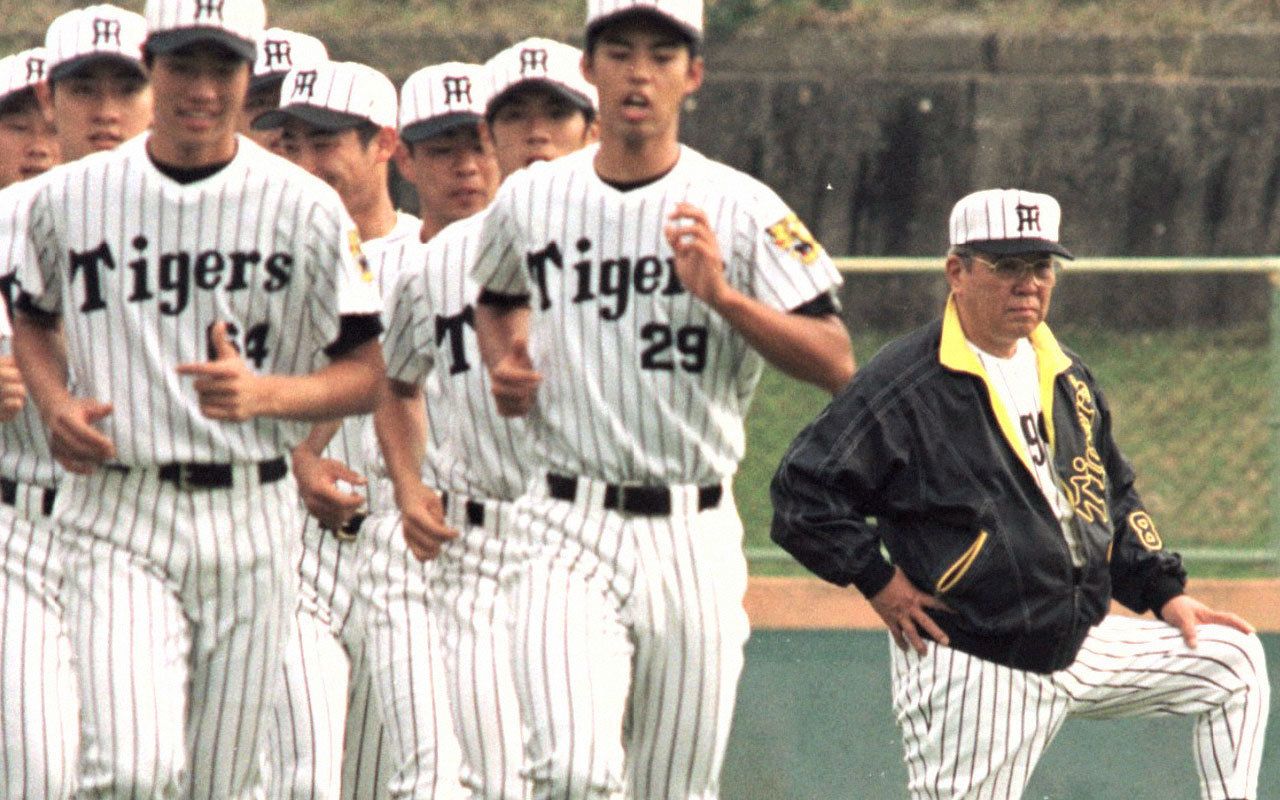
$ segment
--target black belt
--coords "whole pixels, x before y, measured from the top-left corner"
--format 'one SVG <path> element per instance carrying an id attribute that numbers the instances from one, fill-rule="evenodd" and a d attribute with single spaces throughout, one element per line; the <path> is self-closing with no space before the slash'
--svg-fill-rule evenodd
<path id="1" fill-rule="evenodd" d="M 671 489 L 666 486 L 643 486 L 610 484 L 606 485 L 603 501 L 603 508 L 634 514 L 652 516 L 669 516 L 672 510 Z M 550 497 L 572 502 L 577 498 L 578 481 L 576 477 L 547 473 L 547 484 Z M 717 507 L 722 499 L 723 489 L 720 484 L 698 487 L 698 512 Z"/>
<path id="2" fill-rule="evenodd" d="M 16 508 L 19 483 L 8 479 L 0 477 L 0 503 Z M 56 489 L 44 488 L 41 503 L 41 511 L 44 516 L 51 515 L 56 495 Z"/>
<path id="3" fill-rule="evenodd" d="M 468 498 L 465 502 L 465 512 L 468 524 L 477 527 L 483 527 L 485 523 L 485 509 L 483 504 Z M 446 492 L 441 492 L 441 499 L 443 510 L 447 513 L 449 502 L 449 494 Z"/>
<path id="4" fill-rule="evenodd" d="M 230 488 L 233 484 L 234 468 L 230 463 L 172 462 L 158 466 L 158 476 L 160 480 L 172 483 L 183 489 L 207 489 Z M 287 463 L 283 456 L 259 462 L 256 465 L 259 482 L 263 484 L 273 483 L 285 477 L 288 473 Z"/>

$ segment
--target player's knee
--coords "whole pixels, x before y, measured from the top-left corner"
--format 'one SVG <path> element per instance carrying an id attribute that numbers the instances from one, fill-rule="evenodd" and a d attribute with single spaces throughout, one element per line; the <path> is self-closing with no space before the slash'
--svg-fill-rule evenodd
<path id="1" fill-rule="evenodd" d="M 1199 637 L 1198 653 L 1215 661 L 1232 677 L 1237 692 L 1257 697 L 1260 703 L 1265 707 L 1269 706 L 1270 687 L 1267 672 L 1265 649 L 1257 634 L 1247 634 L 1228 626 L 1210 625 L 1202 628 Z"/>
<path id="2" fill-rule="evenodd" d="M 81 795 L 101 799 L 153 797 L 177 797 L 181 792 L 183 772 L 181 755 L 174 753 L 174 757 L 130 760 L 123 756 L 114 762 L 95 759 L 90 752 L 84 760 L 84 768 L 81 774 L 79 790 Z"/>

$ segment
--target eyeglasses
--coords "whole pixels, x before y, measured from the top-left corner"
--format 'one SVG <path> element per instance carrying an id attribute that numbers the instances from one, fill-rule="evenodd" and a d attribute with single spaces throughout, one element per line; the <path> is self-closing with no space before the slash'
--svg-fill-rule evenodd
<path id="1" fill-rule="evenodd" d="M 991 261 L 975 254 L 969 257 L 973 260 L 982 264 L 993 272 L 998 279 L 1009 282 L 1020 282 L 1030 276 L 1039 284 L 1046 285 L 1054 281 L 1061 264 L 1058 260 L 1049 256 L 1044 256 L 1030 259 L 1013 256 L 1007 256 Z"/>

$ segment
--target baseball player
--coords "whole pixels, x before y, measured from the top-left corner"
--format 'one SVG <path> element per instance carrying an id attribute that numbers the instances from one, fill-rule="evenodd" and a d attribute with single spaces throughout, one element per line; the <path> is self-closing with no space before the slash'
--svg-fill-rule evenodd
<path id="1" fill-rule="evenodd" d="M 360 254 L 358 233 L 333 189 L 235 133 L 265 15 L 261 0 L 150 0 L 145 56 L 156 98 L 153 128 L 114 150 L 50 171 L 32 202 L 28 230 L 31 252 L 21 265 L 13 344 L 30 391 L 49 430 L 52 453 L 69 472 L 59 488 L 53 517 L 67 548 L 64 604 L 81 697 L 80 791 L 100 797 L 247 797 L 254 793 L 262 725 L 279 671 L 283 636 L 295 602 L 297 503 L 285 456 L 307 430 L 304 422 L 368 410 L 381 368 L 379 298 Z"/>
<path id="2" fill-rule="evenodd" d="M 34 48 L 0 59 L 0 189 L 22 180 L 42 174 L 57 163 L 59 155 L 52 121 L 37 97 L 35 86 L 45 80 L 46 52 L 43 48 Z"/>
<path id="3" fill-rule="evenodd" d="M 422 518 L 434 514 L 436 491 L 447 498 L 447 518 L 461 536 L 443 548 L 430 573 L 430 608 L 439 625 L 452 715 L 463 753 L 462 783 L 476 796 L 498 800 L 523 800 L 528 784 L 522 778 L 522 733 L 512 673 L 510 587 L 525 562 L 523 548 L 512 527 L 512 503 L 529 480 L 522 422 L 496 416 L 471 322 L 477 289 L 468 277 L 481 226 L 479 214 L 446 228 L 426 246 L 425 269 L 406 270 L 388 301 L 388 390 L 382 393 L 375 418 L 403 514 L 405 535 L 414 551 L 423 556 Z M 481 132 L 490 141 L 504 177 L 534 162 L 558 157 L 584 147 L 594 135 L 595 91 L 580 75 L 581 50 L 561 43 L 538 38 L 521 41 L 493 57 L 485 67 L 491 88 Z M 420 386 L 428 379 L 434 388 L 428 412 L 433 425 L 426 474 L 422 474 L 424 431 L 415 426 L 423 400 Z M 389 640 L 402 636 L 394 627 L 407 618 L 394 616 L 387 619 Z M 393 669 L 386 670 L 388 684 L 398 679 Z"/>
<path id="4" fill-rule="evenodd" d="M 489 144 L 480 134 L 473 109 L 484 109 L 482 70 L 479 66 L 450 62 L 421 69 L 410 76 L 402 89 L 401 136 L 403 143 L 397 154 L 396 163 L 401 173 L 416 190 L 423 225 L 420 238 L 424 243 L 449 224 L 470 216 L 486 206 L 499 183 L 497 164 Z"/>
<path id="5" fill-rule="evenodd" d="M 50 452 L 47 437 L 35 405 L 27 405 L 17 419 L 0 427 L 0 527 L 4 537 L 0 614 L 6 634 L 0 646 L 0 692 L 7 700 L 0 722 L 4 738 L 0 797 L 69 797 L 74 789 L 78 734 L 77 694 L 63 622 L 63 556 L 48 519 L 62 473 Z M 57 124 L 54 146 L 38 146 L 35 152 L 60 153 L 76 159 L 140 133 L 151 121 L 151 105 L 140 48 L 147 28 L 142 16 L 111 6 L 98 5 L 61 14 L 47 28 L 46 47 L 12 59 L 5 86 L 16 88 L 24 82 L 28 85 L 2 104 L 28 107 L 33 125 Z M 6 254 L 0 281 L 7 309 L 12 307 L 17 287 L 13 270 L 27 257 L 27 211 L 39 183 L 27 180 L 0 191 L 0 251 Z M 46 120 L 38 107 L 52 108 L 52 118 Z M 3 360 L 11 361 L 5 346 Z"/>
<path id="6" fill-rule="evenodd" d="M 391 796 L 421 798 L 471 796 L 459 783 L 460 756 L 450 715 L 435 619 L 427 602 L 429 570 L 406 550 L 397 507 L 376 450 L 365 459 L 372 476 L 371 515 L 360 533 L 366 553 L 358 581 L 368 609 L 368 656 L 395 766 Z M 399 122 L 401 142 L 400 160 L 414 180 L 424 214 L 420 235 L 430 242 L 444 226 L 484 205 L 497 187 L 497 165 L 491 150 L 480 136 L 479 127 L 488 93 L 482 66 L 451 62 L 420 69 L 402 86 Z M 432 446 L 439 446 L 442 424 L 426 426 L 425 413 L 436 406 L 443 390 L 437 381 L 426 385 L 427 408 L 420 399 L 405 406 L 415 419 L 412 431 L 430 430 Z M 402 273 L 420 271 L 426 258 L 422 243 L 404 250 Z M 385 287 L 394 295 L 402 291 L 400 280 Z M 411 468 L 417 476 L 420 459 Z M 481 196 L 474 197 L 474 187 L 480 187 Z"/>
<path id="7" fill-rule="evenodd" d="M 500 413 L 529 415 L 531 488 L 517 503 L 517 525 L 533 546 L 530 567 L 521 575 L 516 614 L 515 673 L 528 745 L 526 765 L 536 798 L 636 797 L 709 798 L 716 795 L 748 627 L 742 604 L 747 571 L 730 480 L 743 451 L 743 416 L 766 359 L 790 374 L 835 391 L 854 370 L 849 339 L 831 293 L 840 278 L 831 261 L 783 201 L 758 182 L 678 144 L 680 105 L 701 83 L 702 4 L 696 0 L 590 0 L 583 72 L 600 94 L 600 146 L 529 168 L 506 179 L 482 225 L 475 276 L 482 290 L 474 317 Z"/>
<path id="8" fill-rule="evenodd" d="M 1184 593 L 1186 575 L 1177 554 L 1168 552 L 1136 489 L 1134 472 L 1115 444 L 1109 408 L 1089 368 L 1059 345 L 1044 321 L 1057 278 L 1057 258 L 1072 258 L 1059 241 L 1060 208 L 1052 196 L 1030 192 L 994 189 L 968 194 L 952 210 L 945 271 L 951 294 L 942 318 L 886 346 L 793 444 L 773 481 L 774 539 L 825 580 L 858 587 L 884 621 L 897 647 L 891 648 L 894 710 L 902 730 L 911 798 L 1020 798 L 1042 752 L 1069 715 L 1096 718 L 1195 714 L 1195 750 L 1201 797 L 1211 800 L 1255 798 L 1270 700 L 1264 651 L 1251 626 L 1237 615 L 1211 609 Z M 1159 620 L 1106 616 L 1112 596 L 1135 612 L 1155 611 Z"/>
<path id="9" fill-rule="evenodd" d="M 391 764 L 382 751 L 382 723 L 371 694 L 371 682 L 364 655 L 363 616 L 356 585 L 360 552 L 355 538 L 367 509 L 365 493 L 338 489 L 338 480 L 364 485 L 364 452 L 373 435 L 371 417 L 364 416 L 318 425 L 293 454 L 294 474 L 308 511 L 302 530 L 298 632 L 286 650 L 283 691 L 267 744 L 275 762 L 267 795 L 272 797 L 371 798 L 386 793 Z M 377 70 L 351 62 L 322 62 L 288 72 L 278 109 L 261 114 L 255 122 L 259 129 L 279 132 L 282 154 L 335 188 L 355 222 L 376 284 L 387 291 L 394 284 L 404 244 L 417 243 L 421 221 L 394 209 L 388 187 L 388 166 L 397 147 L 397 103 L 395 86 Z M 349 705 L 359 695 L 362 706 Z"/>
<path id="10" fill-rule="evenodd" d="M 256 58 L 242 117 L 239 124 L 239 132 L 275 153 L 283 155 L 280 144 L 281 128 L 254 129 L 251 124 L 263 113 L 277 109 L 280 105 L 282 84 L 287 73 L 295 67 L 305 68 L 328 60 L 327 48 L 319 39 L 303 33 L 273 27 L 265 30 L 258 41 Z"/>

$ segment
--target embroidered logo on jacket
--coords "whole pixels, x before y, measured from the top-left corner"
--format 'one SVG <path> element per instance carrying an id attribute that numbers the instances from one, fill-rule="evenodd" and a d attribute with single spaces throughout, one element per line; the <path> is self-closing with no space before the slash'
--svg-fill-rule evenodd
<path id="1" fill-rule="evenodd" d="M 1089 387 L 1074 375 L 1067 376 L 1074 391 L 1074 409 L 1085 440 L 1085 453 L 1072 459 L 1071 472 L 1064 484 L 1063 489 L 1076 514 L 1086 521 L 1092 523 L 1106 520 L 1108 516 L 1106 498 L 1106 478 L 1105 469 L 1100 456 L 1093 444 L 1093 428 L 1097 412 Z"/>
<path id="2" fill-rule="evenodd" d="M 1127 519 L 1129 526 L 1143 547 L 1150 551 L 1163 550 L 1162 540 L 1150 515 L 1145 511 L 1138 510 L 1130 513 Z"/>

